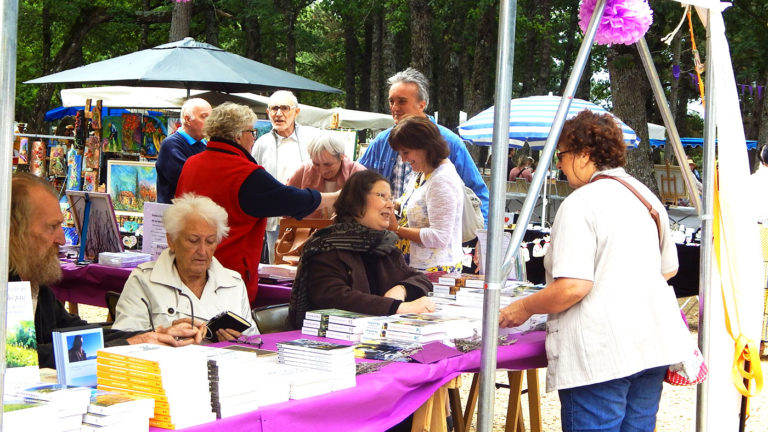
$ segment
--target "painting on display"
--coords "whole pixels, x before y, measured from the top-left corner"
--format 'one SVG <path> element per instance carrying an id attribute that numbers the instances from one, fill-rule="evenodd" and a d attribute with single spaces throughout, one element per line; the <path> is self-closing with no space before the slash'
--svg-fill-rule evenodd
<path id="1" fill-rule="evenodd" d="M 84 150 L 84 163 L 86 169 L 99 169 L 100 145 L 99 138 L 95 136 L 90 136 L 86 142 Z"/>
<path id="2" fill-rule="evenodd" d="M 39 177 L 46 177 L 47 175 L 46 159 L 47 153 L 46 143 L 42 141 L 34 141 L 31 147 L 31 151 L 29 161 L 30 167 L 30 173 Z"/>
<path id="3" fill-rule="evenodd" d="M 166 137 L 165 129 L 161 117 L 144 116 L 142 129 L 143 135 L 143 143 L 141 149 L 142 156 L 152 159 L 157 157 L 162 140 Z"/>
<path id="4" fill-rule="evenodd" d="M 81 190 L 82 188 L 81 178 L 82 174 L 82 157 L 73 146 L 67 153 L 67 173 L 66 190 Z"/>
<path id="5" fill-rule="evenodd" d="M 133 214 L 137 216 L 143 214 L 144 202 L 156 202 L 156 191 L 157 175 L 154 164 L 150 162 L 141 162 L 110 160 L 108 162 L 107 191 L 111 197 L 117 214 Z"/>
<path id="6" fill-rule="evenodd" d="M 88 171 L 83 173 L 83 181 L 82 190 L 85 191 L 93 192 L 97 191 L 97 179 L 98 173 L 95 171 Z"/>
<path id="7" fill-rule="evenodd" d="M 180 118 L 172 117 L 168 117 L 167 120 L 167 135 L 170 135 L 176 132 L 181 126 L 181 122 Z"/>
<path id="8" fill-rule="evenodd" d="M 105 252 L 122 252 L 123 248 L 115 214 L 109 194 L 104 193 L 77 191 L 67 191 L 66 193 L 78 233 L 82 236 L 86 202 L 86 197 L 91 202 L 88 221 L 87 234 L 85 241 L 85 258 L 94 260 L 98 253 Z"/>
<path id="9" fill-rule="evenodd" d="M 129 113 L 122 115 L 123 119 L 122 130 L 122 151 L 130 153 L 139 153 L 141 149 L 142 139 L 142 118 L 141 114 L 135 114 Z"/>
<path id="10" fill-rule="evenodd" d="M 50 147 L 49 166 L 48 172 L 50 176 L 59 177 L 65 177 L 67 172 L 66 146 L 60 145 L 53 145 Z"/>
<path id="11" fill-rule="evenodd" d="M 102 121 L 103 151 L 110 152 L 122 152 L 122 146 L 123 116 L 105 116 Z"/>
<path id="12" fill-rule="evenodd" d="M 14 143 L 14 151 L 13 164 L 28 164 L 28 137 L 16 137 Z"/>

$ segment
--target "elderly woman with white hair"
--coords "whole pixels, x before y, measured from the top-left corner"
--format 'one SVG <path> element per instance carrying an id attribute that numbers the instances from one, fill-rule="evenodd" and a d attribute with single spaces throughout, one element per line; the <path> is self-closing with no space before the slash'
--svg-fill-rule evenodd
<path id="1" fill-rule="evenodd" d="M 214 256 L 217 246 L 228 233 L 227 212 L 209 198 L 189 193 L 173 200 L 173 204 L 164 212 L 163 219 L 169 247 L 161 253 L 157 261 L 141 264 L 129 276 L 116 308 L 116 318 L 113 328 L 123 330 L 149 330 L 160 326 L 167 327 L 180 320 L 207 320 L 222 312 L 231 311 L 248 321 L 251 327 L 243 333 L 252 334 L 258 332 L 252 320 L 245 285 L 239 273 L 224 267 Z M 215 336 L 219 340 L 230 340 L 238 338 L 241 334 L 233 329 L 219 329 Z M 202 332 L 205 326 L 199 326 Z"/>
<path id="2" fill-rule="evenodd" d="M 333 192 L 341 190 L 349 177 L 356 172 L 367 169 L 362 165 L 353 161 L 344 154 L 344 143 L 340 137 L 327 131 L 323 131 L 306 147 L 311 160 L 304 162 L 291 176 L 286 184 L 293 187 L 314 189 L 323 192 Z M 329 208 L 315 210 L 308 218 L 320 218 L 327 219 L 331 216 Z"/>

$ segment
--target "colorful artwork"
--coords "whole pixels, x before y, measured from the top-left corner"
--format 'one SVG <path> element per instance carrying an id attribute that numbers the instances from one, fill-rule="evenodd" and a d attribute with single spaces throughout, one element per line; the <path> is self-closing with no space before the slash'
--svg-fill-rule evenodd
<path id="1" fill-rule="evenodd" d="M 13 164 L 28 164 L 28 137 L 16 137 L 14 141 L 14 145 Z"/>
<path id="2" fill-rule="evenodd" d="M 100 154 L 100 145 L 99 138 L 95 136 L 90 136 L 87 141 L 84 150 L 84 154 L 85 168 L 89 169 L 93 169 L 97 170 L 99 168 Z"/>
<path id="3" fill-rule="evenodd" d="M 181 123 L 180 118 L 168 117 L 167 120 L 167 135 L 170 135 L 174 133 L 181 127 Z"/>
<path id="4" fill-rule="evenodd" d="M 123 114 L 122 135 L 122 148 L 124 152 L 137 153 L 141 151 L 142 137 L 142 123 L 140 114 L 132 114 Z"/>
<path id="5" fill-rule="evenodd" d="M 50 176 L 59 177 L 65 177 L 67 170 L 66 151 L 66 147 L 62 145 L 53 145 L 50 149 L 49 163 L 49 167 L 48 171 Z"/>
<path id="6" fill-rule="evenodd" d="M 34 141 L 32 144 L 32 149 L 29 162 L 30 164 L 30 173 L 39 177 L 47 177 L 46 168 L 46 157 L 47 153 L 46 144 L 42 141 Z"/>
<path id="7" fill-rule="evenodd" d="M 149 158 L 156 158 L 158 154 L 161 142 L 166 136 L 165 129 L 161 120 L 161 118 L 149 116 L 143 116 L 143 142 L 141 150 L 142 156 Z"/>
<path id="8" fill-rule="evenodd" d="M 82 166 L 82 157 L 73 146 L 67 153 L 67 177 L 66 190 L 81 190 L 82 186 L 81 182 Z"/>
<path id="9" fill-rule="evenodd" d="M 107 191 L 111 195 L 116 211 L 142 214 L 144 202 L 156 202 L 156 193 L 157 174 L 153 163 L 110 160 L 108 164 L 108 174 Z"/>
<path id="10" fill-rule="evenodd" d="M 102 133 L 102 137 L 104 137 L 103 144 L 103 150 L 107 152 L 122 152 L 122 146 L 123 116 L 105 116 L 102 122 L 103 126 Z"/>
<path id="11" fill-rule="evenodd" d="M 91 201 L 85 244 L 85 259 L 95 259 L 100 252 L 122 252 L 122 244 L 111 200 L 107 193 L 87 193 L 87 198 Z M 67 191 L 66 193 L 80 237 L 82 237 L 86 199 L 86 191 Z"/>
<path id="12" fill-rule="evenodd" d="M 95 171 L 87 171 L 83 173 L 83 186 L 82 190 L 86 191 L 93 192 L 97 191 L 97 176 L 99 174 Z"/>

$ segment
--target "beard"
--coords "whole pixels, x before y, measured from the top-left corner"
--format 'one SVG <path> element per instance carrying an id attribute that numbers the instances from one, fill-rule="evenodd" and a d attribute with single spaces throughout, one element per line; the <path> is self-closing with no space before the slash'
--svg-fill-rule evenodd
<path id="1" fill-rule="evenodd" d="M 62 272 L 58 256 L 58 246 L 54 245 L 39 254 L 32 254 L 25 256 L 21 263 L 17 264 L 17 272 L 23 278 L 37 285 L 48 285 L 59 281 L 62 277 Z"/>

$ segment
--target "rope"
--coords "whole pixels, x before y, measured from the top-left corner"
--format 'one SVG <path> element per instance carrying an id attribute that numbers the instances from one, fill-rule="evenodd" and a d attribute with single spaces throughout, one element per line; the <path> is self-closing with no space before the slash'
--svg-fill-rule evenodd
<path id="1" fill-rule="evenodd" d="M 734 356 L 731 373 L 733 383 L 736 388 L 747 400 L 747 416 L 749 412 L 749 398 L 761 393 L 763 386 L 763 377 L 761 368 L 759 343 L 755 346 L 756 342 L 749 339 L 741 333 L 741 326 L 737 300 L 733 291 L 734 312 L 739 333 L 735 338 L 731 326 L 731 320 L 726 301 L 725 286 L 721 281 L 720 287 L 723 304 L 726 330 L 734 342 Z M 713 239 L 715 256 L 722 281 L 723 273 L 720 242 L 722 234 L 720 228 L 720 217 L 721 211 L 719 195 L 719 173 L 715 169 L 715 183 L 713 217 Z M 736 286 L 731 271 L 727 269 L 730 282 L 732 287 Z M 751 370 L 747 371 L 745 367 L 748 360 Z M 726 250 L 728 246 L 727 237 L 725 241 Z"/>
<path id="2" fill-rule="evenodd" d="M 699 91 L 702 102 L 702 106 L 705 107 L 706 105 L 706 100 L 704 90 L 704 85 L 701 74 L 705 69 L 704 65 L 701 61 L 699 52 L 696 45 L 693 27 L 690 6 L 686 10 L 687 20 L 688 18 L 689 29 L 691 38 L 692 50 L 694 57 L 695 70 L 698 78 L 698 83 Z"/>

